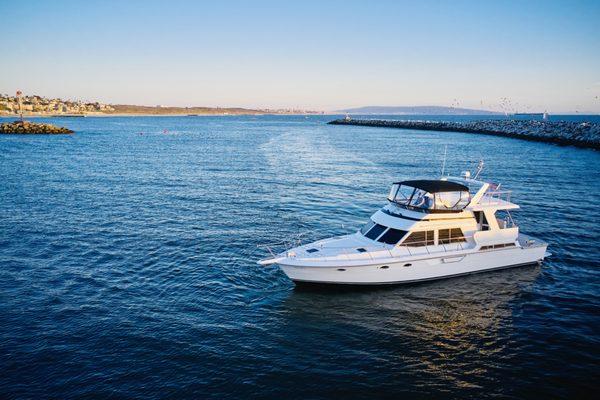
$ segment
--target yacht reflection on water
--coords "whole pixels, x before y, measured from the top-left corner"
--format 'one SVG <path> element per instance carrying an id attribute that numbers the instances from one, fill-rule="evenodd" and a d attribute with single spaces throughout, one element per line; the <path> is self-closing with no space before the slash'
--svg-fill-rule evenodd
<path id="1" fill-rule="evenodd" d="M 512 328 L 513 320 L 511 302 L 530 287 L 542 271 L 538 264 L 517 269 L 497 271 L 455 279 L 395 287 L 341 289 L 332 292 L 331 286 L 325 289 L 313 286 L 296 288 L 282 304 L 290 325 L 300 325 L 309 330 L 335 332 L 338 324 L 342 333 L 365 343 L 365 350 L 384 360 L 398 362 L 403 365 L 418 365 L 419 372 L 432 374 L 442 379 L 452 381 L 456 386 L 471 385 L 473 380 L 483 379 L 489 368 L 493 368 L 495 356 L 499 357 L 506 343 L 506 333 L 500 331 Z"/>

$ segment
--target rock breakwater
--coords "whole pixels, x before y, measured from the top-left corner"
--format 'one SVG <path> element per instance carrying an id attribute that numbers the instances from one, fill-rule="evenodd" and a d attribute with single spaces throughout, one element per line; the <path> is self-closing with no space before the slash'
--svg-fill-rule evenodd
<path id="1" fill-rule="evenodd" d="M 399 120 L 355 119 L 349 118 L 333 120 L 328 124 L 337 125 L 349 125 L 435 131 L 446 131 L 492 135 L 516 138 L 533 141 L 537 141 L 562 145 L 572 145 L 585 148 L 600 149 L 600 123 L 590 122 L 548 121 L 520 120 L 484 120 L 464 122 L 427 121 Z"/>
<path id="2" fill-rule="evenodd" d="M 59 127 L 51 124 L 41 123 L 37 123 L 26 121 L 16 121 L 12 122 L 0 124 L 0 133 L 5 134 L 69 134 L 74 132 L 67 128 L 63 127 Z"/>

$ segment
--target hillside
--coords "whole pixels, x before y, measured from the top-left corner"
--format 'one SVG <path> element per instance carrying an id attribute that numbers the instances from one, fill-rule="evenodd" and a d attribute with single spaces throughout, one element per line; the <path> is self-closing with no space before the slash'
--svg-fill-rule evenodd
<path id="1" fill-rule="evenodd" d="M 116 105 L 111 105 L 114 110 L 109 113 L 114 114 L 130 114 L 153 115 L 163 115 L 167 114 L 182 115 L 189 115 L 224 114 L 240 115 L 257 114 L 264 114 L 266 110 L 262 110 L 239 108 L 200 107 L 174 107 L 152 106 L 128 105 L 114 104 Z"/>

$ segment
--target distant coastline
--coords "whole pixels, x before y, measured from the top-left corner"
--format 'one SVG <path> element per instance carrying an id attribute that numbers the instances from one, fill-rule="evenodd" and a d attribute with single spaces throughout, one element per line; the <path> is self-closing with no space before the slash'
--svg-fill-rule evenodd
<path id="1" fill-rule="evenodd" d="M 0 94 L 0 118 L 4 117 L 8 118 L 18 116 L 21 112 L 24 117 L 81 117 L 92 116 L 101 117 L 172 116 L 214 116 L 257 115 L 348 115 L 395 116 L 490 116 L 538 116 L 544 113 L 520 113 L 516 112 L 506 113 L 488 110 L 440 106 L 368 106 L 327 111 L 319 110 L 309 110 L 294 108 L 253 108 L 231 107 L 177 107 L 158 105 L 154 106 L 119 104 L 108 104 L 97 102 L 86 102 L 75 100 L 65 100 L 58 98 L 48 98 L 37 95 L 22 96 L 20 106 L 18 97 Z M 599 115 L 592 113 L 572 112 L 559 115 Z"/>
<path id="2" fill-rule="evenodd" d="M 76 115 L 72 114 L 53 114 L 23 113 L 23 117 L 28 119 L 45 118 L 84 118 L 97 117 L 101 118 L 120 117 L 191 117 L 203 117 L 252 116 L 275 115 L 301 116 L 322 115 L 330 115 L 339 116 L 339 113 L 316 112 L 312 113 L 310 112 L 294 113 L 261 112 L 259 113 L 239 113 L 235 114 L 229 113 L 206 113 L 191 115 L 184 113 L 157 114 L 143 113 L 89 113 Z M 10 114 L 0 113 L 0 119 L 20 118 L 18 114 Z"/>
<path id="3" fill-rule="evenodd" d="M 69 100 L 65 100 L 58 98 L 48 98 L 37 95 L 25 96 L 21 98 L 21 106 L 17 97 L 0 94 L 0 116 L 8 117 L 15 116 L 21 112 L 26 117 L 72 117 L 95 116 L 167 116 L 171 115 L 182 116 L 205 116 L 242 115 L 263 115 L 267 114 L 290 115 L 319 115 L 325 113 L 321 111 L 297 109 L 290 108 L 286 109 L 272 109 L 268 108 L 262 109 L 254 109 L 235 107 L 174 107 L 158 105 L 152 106 L 117 104 L 106 104 L 98 102 L 88 102 Z"/>

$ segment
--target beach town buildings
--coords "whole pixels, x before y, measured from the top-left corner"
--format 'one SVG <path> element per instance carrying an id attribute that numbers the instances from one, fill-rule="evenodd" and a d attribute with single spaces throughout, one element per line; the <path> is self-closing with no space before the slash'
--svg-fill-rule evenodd
<path id="1" fill-rule="evenodd" d="M 24 114 L 31 115 L 45 115 L 68 114 L 83 114 L 106 113 L 113 112 L 114 108 L 109 105 L 96 102 L 88 102 L 64 100 L 57 98 L 51 99 L 36 95 L 22 96 L 22 110 Z M 13 115 L 19 112 L 17 97 L 4 94 L 0 94 L 0 115 Z"/>

